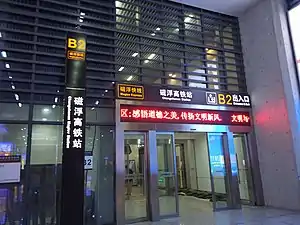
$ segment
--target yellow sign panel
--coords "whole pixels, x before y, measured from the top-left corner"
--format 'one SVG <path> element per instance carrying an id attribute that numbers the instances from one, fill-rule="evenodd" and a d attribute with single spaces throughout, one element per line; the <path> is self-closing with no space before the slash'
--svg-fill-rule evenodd
<path id="1" fill-rule="evenodd" d="M 68 56 L 67 54 L 68 59 L 77 60 L 79 60 L 84 61 L 85 59 L 85 54 L 84 52 L 74 51 L 68 50 Z"/>
<path id="2" fill-rule="evenodd" d="M 118 84 L 118 98 L 131 99 L 140 100 L 144 100 L 144 87 L 142 86 L 136 85 L 122 84 Z"/>

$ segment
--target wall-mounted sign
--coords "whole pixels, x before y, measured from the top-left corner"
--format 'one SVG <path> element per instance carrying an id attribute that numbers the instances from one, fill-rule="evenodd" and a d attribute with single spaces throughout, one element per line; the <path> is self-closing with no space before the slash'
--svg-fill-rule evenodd
<path id="1" fill-rule="evenodd" d="M 141 100 L 155 102 L 160 102 L 181 103 L 185 104 L 208 105 L 219 105 L 223 106 L 244 107 L 251 107 L 251 103 L 249 95 L 242 93 L 237 94 L 235 93 L 208 92 L 206 91 L 194 89 L 172 88 L 167 88 L 155 86 L 149 86 L 145 85 L 143 86 L 139 86 L 123 84 L 118 84 L 118 88 L 117 90 L 118 94 L 117 97 L 122 99 L 126 99 Z M 137 87 L 141 89 L 143 94 L 137 95 Z"/>
<path id="2" fill-rule="evenodd" d="M 20 182 L 21 164 L 21 156 L 19 155 L 17 156 L 0 156 L 0 184 L 16 183 Z"/>
<path id="3" fill-rule="evenodd" d="M 117 94 L 118 98 L 130 99 L 139 100 L 144 100 L 144 87 L 142 86 L 136 85 L 122 84 L 118 84 Z"/>
<path id="4" fill-rule="evenodd" d="M 120 122 L 132 122 L 167 123 L 195 124 L 200 124 L 223 125 L 228 125 L 251 126 L 250 117 L 249 112 L 218 111 L 212 110 L 185 109 L 179 108 L 155 107 L 149 106 L 123 105 L 120 105 Z"/>
<path id="5" fill-rule="evenodd" d="M 206 92 L 206 103 L 209 105 L 220 105 L 231 106 L 250 107 L 251 105 L 250 100 L 250 96 L 246 94 L 238 94 L 224 93 L 210 92 Z"/>

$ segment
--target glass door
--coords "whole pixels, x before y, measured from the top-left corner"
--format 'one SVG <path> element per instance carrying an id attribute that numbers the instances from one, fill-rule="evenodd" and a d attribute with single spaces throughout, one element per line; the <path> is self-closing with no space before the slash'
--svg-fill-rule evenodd
<path id="1" fill-rule="evenodd" d="M 208 133 L 207 136 L 208 145 L 208 149 L 210 165 L 211 180 L 212 194 L 213 206 L 214 210 L 225 209 L 229 208 L 229 199 L 228 176 L 226 168 L 227 164 L 226 159 L 224 148 L 224 135 L 221 133 Z"/>
<path id="2" fill-rule="evenodd" d="M 179 215 L 178 198 L 177 171 L 176 173 L 176 159 L 174 137 L 174 133 L 157 133 L 156 136 L 157 161 L 158 175 L 157 185 L 158 189 L 159 207 L 159 211 L 160 217 L 174 215 Z"/>
<path id="3" fill-rule="evenodd" d="M 242 134 L 236 134 L 232 137 L 234 137 L 234 145 L 236 154 L 238 169 L 238 174 L 237 172 L 239 186 L 240 198 L 241 199 L 243 203 L 250 203 L 252 198 L 252 194 L 251 189 L 252 191 L 251 184 L 252 184 L 251 179 L 251 172 L 249 168 L 249 159 L 247 149 L 246 139 L 246 135 Z"/>
<path id="4" fill-rule="evenodd" d="M 142 133 L 125 133 L 124 136 L 125 173 L 125 179 L 124 183 L 125 187 L 125 217 L 126 221 L 131 222 L 146 220 L 148 219 L 147 177 L 147 162 L 147 155 L 146 138 L 146 134 Z"/>

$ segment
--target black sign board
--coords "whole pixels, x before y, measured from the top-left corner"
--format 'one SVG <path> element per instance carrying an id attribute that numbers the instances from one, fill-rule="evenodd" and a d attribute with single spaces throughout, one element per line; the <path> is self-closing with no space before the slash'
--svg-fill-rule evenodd
<path id="1" fill-rule="evenodd" d="M 86 61 L 85 63 L 86 47 L 86 39 L 84 35 L 77 33 L 71 33 L 67 35 L 66 52 L 66 77 L 64 107 L 63 147 L 62 168 L 62 182 L 61 209 L 60 224 L 82 225 L 84 221 L 83 219 L 84 195 L 84 161 L 85 139 L 85 79 Z"/>
<path id="2" fill-rule="evenodd" d="M 144 96 L 140 99 L 136 98 L 135 100 L 140 100 L 156 102 L 162 102 L 179 103 L 186 104 L 209 105 L 227 106 L 242 107 L 251 107 L 250 95 L 243 93 L 217 92 L 192 89 L 184 89 L 180 87 L 176 88 L 169 88 L 154 86 L 143 86 Z M 124 95 L 120 96 L 120 92 L 119 87 L 117 91 L 118 93 L 118 98 L 125 99 L 133 99 L 128 96 Z M 123 86 L 119 84 L 118 87 Z"/>
<path id="3" fill-rule="evenodd" d="M 118 84 L 118 89 L 117 94 L 118 92 L 118 98 L 130 99 L 137 100 L 144 100 L 144 87 L 139 85 L 122 84 Z"/>

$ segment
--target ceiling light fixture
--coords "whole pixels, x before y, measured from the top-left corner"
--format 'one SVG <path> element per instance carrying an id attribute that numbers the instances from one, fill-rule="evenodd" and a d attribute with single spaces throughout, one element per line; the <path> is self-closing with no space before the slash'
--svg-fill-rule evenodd
<path id="1" fill-rule="evenodd" d="M 42 118 L 43 121 L 47 121 L 47 118 Z"/>
<path id="2" fill-rule="evenodd" d="M 43 111 L 45 113 L 47 113 L 51 110 L 48 108 L 44 108 Z"/>
<path id="3" fill-rule="evenodd" d="M 98 99 L 95 103 L 97 106 L 99 103 Z"/>
<path id="4" fill-rule="evenodd" d="M 138 56 L 138 53 L 136 52 L 132 54 L 132 57 L 134 57 Z"/>
<path id="5" fill-rule="evenodd" d="M 85 16 L 86 14 L 84 12 L 80 12 L 81 17 L 82 16 Z"/>
<path id="6" fill-rule="evenodd" d="M 158 27 L 157 26 L 156 31 L 160 31 L 161 29 L 162 28 Z"/>
<path id="7" fill-rule="evenodd" d="M 120 67 L 118 71 L 120 72 L 124 70 L 125 67 L 121 66 L 123 67 Z"/>
<path id="8" fill-rule="evenodd" d="M 109 90 L 105 90 L 106 94 L 108 91 Z"/>
<path id="9" fill-rule="evenodd" d="M 12 76 L 9 76 L 9 79 L 12 79 Z"/>
<path id="10" fill-rule="evenodd" d="M 148 63 L 149 63 L 149 60 L 146 60 L 143 62 Z"/>
<path id="11" fill-rule="evenodd" d="M 58 101 L 58 97 L 55 97 L 55 103 L 59 102 Z"/>
<path id="12" fill-rule="evenodd" d="M 153 53 L 147 58 L 149 59 L 153 59 L 155 56 L 155 54 Z"/>
<path id="13" fill-rule="evenodd" d="M 18 103 L 18 105 L 21 109 L 22 106 L 22 103 Z"/>
<path id="14" fill-rule="evenodd" d="M 5 66 L 5 68 L 9 69 L 10 68 L 10 64 L 8 63 L 6 63 Z"/>
<path id="15" fill-rule="evenodd" d="M 53 110 L 56 106 L 57 105 L 52 105 Z"/>
<path id="16" fill-rule="evenodd" d="M 14 90 L 15 90 L 15 86 L 13 85 L 10 87 Z"/>
<path id="17" fill-rule="evenodd" d="M 19 95 L 17 94 L 15 94 L 15 98 L 18 102 L 19 98 Z"/>
<path id="18" fill-rule="evenodd" d="M 81 24 L 83 21 L 83 19 L 80 18 L 79 21 Z"/>
<path id="19" fill-rule="evenodd" d="M 155 36 L 157 34 L 153 33 L 152 32 L 151 36 Z"/>
<path id="20" fill-rule="evenodd" d="M 132 80 L 133 76 L 131 75 L 127 78 L 127 82 L 128 81 Z"/>
<path id="21" fill-rule="evenodd" d="M 1 51 L 1 53 L 2 57 L 6 58 L 7 56 L 7 55 L 6 51 Z"/>

